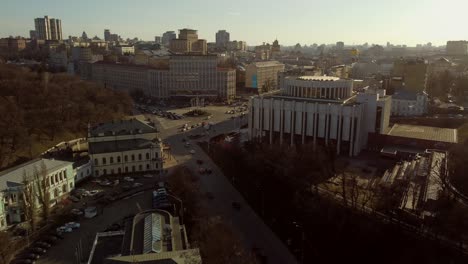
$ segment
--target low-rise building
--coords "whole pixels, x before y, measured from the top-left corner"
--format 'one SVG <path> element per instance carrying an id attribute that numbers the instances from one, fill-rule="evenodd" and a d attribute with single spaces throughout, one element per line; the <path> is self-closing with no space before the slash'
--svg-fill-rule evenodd
<path id="1" fill-rule="evenodd" d="M 468 41 L 464 40 L 460 40 L 458 41 L 447 41 L 446 48 L 446 54 L 450 56 L 463 56 L 468 55 Z"/>
<path id="2" fill-rule="evenodd" d="M 392 96 L 392 112 L 391 110 L 393 116 L 419 116 L 427 114 L 428 108 L 428 101 L 429 103 L 428 95 L 424 92 L 418 93 L 402 89 L 398 89 Z"/>
<path id="3" fill-rule="evenodd" d="M 15 38 L 12 37 L 8 38 L 4 38 L 0 39 L 0 49 L 6 50 L 12 52 L 17 52 L 25 49 L 26 47 L 26 39 L 20 38 Z"/>
<path id="4" fill-rule="evenodd" d="M 87 264 L 98 263 L 113 264 L 122 263 L 149 263 L 198 264 L 202 263 L 200 253 L 198 248 L 191 248 L 187 236 L 187 232 L 184 225 L 178 216 L 174 216 L 169 211 L 155 209 L 142 212 L 135 215 L 131 220 L 126 223 L 123 231 L 97 233 Z"/>
<path id="5" fill-rule="evenodd" d="M 89 154 L 93 167 L 93 174 L 95 177 L 109 175 L 118 175 L 130 173 L 159 172 L 163 170 L 163 149 L 161 140 L 157 136 L 157 129 L 137 119 L 131 119 L 129 120 L 122 120 L 105 123 L 89 128 L 88 135 Z"/>
<path id="6" fill-rule="evenodd" d="M 38 210 L 41 206 L 38 199 L 39 195 L 39 188 L 45 188 L 45 192 L 49 195 L 50 201 L 50 206 L 54 206 L 67 197 L 69 193 L 75 186 L 72 162 L 49 159 L 39 158 L 4 171 L 0 172 L 0 192 L 3 193 L 8 224 L 20 223 L 25 221 L 24 216 L 23 192 L 26 183 L 32 185 L 33 194 Z"/>
<path id="7" fill-rule="evenodd" d="M 267 90 L 274 90 L 278 89 L 278 74 L 285 70 L 285 65 L 277 61 L 267 61 L 263 62 L 254 62 L 250 64 L 246 67 L 245 82 L 245 86 L 248 88 L 252 88 L 261 90 L 267 85 L 271 86 Z"/>

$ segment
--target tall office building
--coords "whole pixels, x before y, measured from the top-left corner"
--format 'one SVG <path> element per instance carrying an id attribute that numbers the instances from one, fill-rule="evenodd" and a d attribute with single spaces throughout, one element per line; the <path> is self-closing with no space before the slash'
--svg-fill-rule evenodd
<path id="1" fill-rule="evenodd" d="M 177 37 L 175 32 L 173 31 L 168 31 L 164 33 L 163 32 L 162 39 L 162 44 L 166 46 L 169 46 L 171 40 L 176 39 Z"/>
<path id="2" fill-rule="evenodd" d="M 156 44 L 161 44 L 162 43 L 162 39 L 161 36 L 155 36 L 155 40 L 154 40 Z"/>
<path id="3" fill-rule="evenodd" d="M 51 19 L 50 20 L 48 16 L 43 17 L 45 18 L 37 18 L 33 21 L 35 21 L 35 29 L 37 38 L 43 40 L 62 40 L 62 33 L 61 20 L 59 19 Z"/>
<path id="4" fill-rule="evenodd" d="M 216 34 L 216 46 L 219 47 L 226 47 L 227 44 L 230 40 L 230 33 L 225 30 L 219 30 Z"/>
<path id="5" fill-rule="evenodd" d="M 107 41 L 111 41 L 111 33 L 109 29 L 105 29 L 104 32 L 104 40 Z"/>

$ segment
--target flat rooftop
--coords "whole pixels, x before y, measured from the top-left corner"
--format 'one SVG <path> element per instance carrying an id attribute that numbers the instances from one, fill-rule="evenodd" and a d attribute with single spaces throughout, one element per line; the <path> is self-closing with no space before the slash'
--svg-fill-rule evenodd
<path id="1" fill-rule="evenodd" d="M 112 235 L 110 234 L 106 234 L 98 235 L 97 242 L 94 249 L 90 263 L 93 264 L 100 264 L 104 263 L 105 259 L 110 257 L 119 256 L 121 253 L 121 248 L 123 240 L 124 235 L 117 233 Z"/>
<path id="2" fill-rule="evenodd" d="M 298 80 L 311 81 L 336 81 L 340 80 L 340 78 L 331 76 L 301 76 L 297 78 Z"/>
<path id="3" fill-rule="evenodd" d="M 458 143 L 457 129 L 442 128 L 426 126 L 411 125 L 405 124 L 394 124 L 390 130 L 387 135 L 401 137 L 418 139 L 425 140 L 442 142 L 451 143 Z"/>

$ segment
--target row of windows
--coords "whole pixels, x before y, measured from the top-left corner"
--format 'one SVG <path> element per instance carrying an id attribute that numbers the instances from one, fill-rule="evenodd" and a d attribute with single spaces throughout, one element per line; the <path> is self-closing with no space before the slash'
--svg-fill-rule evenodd
<path id="1" fill-rule="evenodd" d="M 106 165 L 107 163 L 107 159 L 108 158 L 104 157 L 100 160 L 102 161 L 102 165 Z M 114 157 L 111 156 L 109 159 L 109 164 L 113 164 L 114 162 Z M 124 155 L 124 162 L 129 162 L 128 155 Z M 116 157 L 116 162 L 119 163 L 121 163 L 121 157 L 119 156 Z M 99 165 L 99 161 L 96 157 L 94 160 L 94 165 Z M 150 158 L 150 153 L 146 153 L 145 156 L 146 160 L 149 160 Z M 142 159 L 142 155 L 140 152 L 138 155 L 138 161 L 141 161 Z M 131 161 L 135 161 L 135 156 L 133 153 L 130 157 Z M 158 154 L 156 151 L 155 156 L 157 158 L 158 158 Z"/>
<path id="2" fill-rule="evenodd" d="M 132 165 L 130 169 L 128 166 L 125 166 L 124 171 L 125 173 L 141 171 L 145 171 L 143 169 L 143 165 L 140 164 L 138 167 Z M 122 169 L 119 167 L 116 172 L 114 169 L 110 169 L 109 171 L 107 169 L 105 169 L 101 170 L 102 175 L 107 175 L 108 173 L 111 175 L 115 174 L 117 171 L 117 174 L 121 174 L 122 173 Z M 151 170 L 150 165 L 151 164 L 146 164 L 146 171 L 147 171 Z M 100 175 L 100 171 L 98 170 L 95 171 L 95 176 L 99 176 Z M 159 166 L 156 162 L 155 167 L 157 170 L 159 167 Z"/>

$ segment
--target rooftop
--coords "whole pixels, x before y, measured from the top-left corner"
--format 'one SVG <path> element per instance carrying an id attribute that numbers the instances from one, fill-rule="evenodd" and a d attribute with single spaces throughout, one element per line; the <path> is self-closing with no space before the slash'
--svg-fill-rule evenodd
<path id="1" fill-rule="evenodd" d="M 253 62 L 252 64 L 256 66 L 257 67 L 267 67 L 274 66 L 285 65 L 277 61 L 262 61 L 260 62 Z"/>
<path id="2" fill-rule="evenodd" d="M 403 124 L 394 124 L 388 133 L 389 136 L 393 136 L 418 139 L 424 140 L 435 141 L 450 143 L 458 143 L 457 131 L 456 129 L 442 128 L 426 126 L 411 125 Z"/>
<path id="3" fill-rule="evenodd" d="M 145 149 L 151 146 L 158 146 L 155 142 L 145 139 L 130 139 L 128 140 L 102 141 L 103 142 L 89 142 L 89 152 L 93 154 L 105 153 L 112 152 L 118 152 L 139 149 Z"/>
<path id="4" fill-rule="evenodd" d="M 0 172 L 0 191 L 12 187 L 16 187 L 22 185 L 24 172 L 29 177 L 33 176 L 35 170 L 40 170 L 41 164 L 43 161 L 49 173 L 51 172 L 73 164 L 73 162 L 50 159 L 46 159 L 38 158 L 11 168 Z"/>
<path id="5" fill-rule="evenodd" d="M 128 120 L 122 120 L 114 121 L 106 123 L 102 123 L 98 125 L 91 128 L 90 131 L 90 135 L 93 137 L 115 135 L 128 135 L 135 134 L 156 133 L 157 129 L 137 119 L 130 119 Z"/>
<path id="6" fill-rule="evenodd" d="M 337 81 L 341 79 L 337 77 L 327 76 L 301 76 L 297 78 L 298 80 L 309 81 Z"/>

